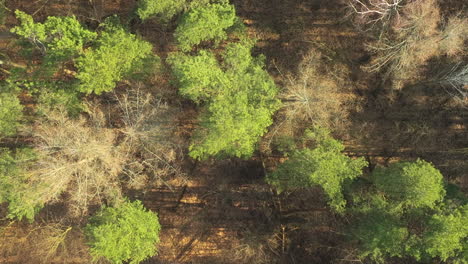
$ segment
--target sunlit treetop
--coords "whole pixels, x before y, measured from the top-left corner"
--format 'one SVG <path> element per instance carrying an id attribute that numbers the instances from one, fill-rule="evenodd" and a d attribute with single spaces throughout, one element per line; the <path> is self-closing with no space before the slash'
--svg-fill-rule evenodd
<path id="1" fill-rule="evenodd" d="M 201 51 L 195 56 L 179 53 L 171 55 L 168 60 L 171 65 L 182 95 L 198 103 L 204 103 L 205 106 L 201 114 L 200 127 L 195 131 L 190 149 L 190 156 L 197 159 L 204 159 L 215 156 L 220 157 L 234 156 L 239 157 L 250 157 L 256 149 L 256 145 L 260 137 L 266 132 L 266 128 L 272 123 L 272 114 L 281 106 L 276 96 L 278 89 L 272 79 L 264 69 L 263 57 L 252 57 L 251 52 L 254 42 L 231 43 L 227 46 L 220 63 L 213 52 Z"/>
<path id="2" fill-rule="evenodd" d="M 217 43 L 227 38 L 226 29 L 234 25 L 236 21 L 235 7 L 226 1 L 220 1 L 220 3 L 216 3 L 198 6 L 191 9 L 182 15 L 180 22 L 175 32 L 175 37 L 178 43 L 179 48 L 183 51 L 187 51 L 191 50 L 193 46 L 197 45 L 204 41 L 213 41 Z"/>
<path id="3" fill-rule="evenodd" d="M 354 179 L 362 174 L 362 170 L 368 163 L 362 158 L 352 159 L 342 153 L 344 147 L 342 143 L 332 138 L 326 129 L 315 127 L 313 130 L 306 132 L 307 137 L 316 141 L 316 148 L 306 148 L 292 151 L 288 160 L 278 166 L 276 170 L 267 176 L 267 182 L 276 187 L 278 191 L 291 190 L 305 187 L 320 186 L 328 197 L 330 206 L 336 211 L 341 213 L 345 211 L 346 202 L 343 196 L 343 186 L 345 181 Z"/>
<path id="4" fill-rule="evenodd" d="M 390 200 L 400 203 L 405 207 L 416 208 L 423 207 L 434 208 L 438 202 L 442 201 L 445 193 L 442 174 L 430 163 L 422 160 L 418 160 L 414 162 L 400 162 L 392 164 L 388 167 L 379 167 L 374 170 L 372 176 L 374 182 L 377 188 L 388 196 Z"/>
<path id="5" fill-rule="evenodd" d="M 130 33 L 121 25 L 117 18 L 111 17 L 106 20 L 102 26 L 104 28 L 96 42 L 95 47 L 86 50 L 83 56 L 76 60 L 76 65 L 79 73 L 76 76 L 79 80 L 78 90 L 87 94 L 94 93 L 98 94 L 110 91 L 114 89 L 117 82 L 128 76 L 133 72 L 139 70 L 143 67 L 145 60 L 153 57 L 152 50 L 152 46 L 149 42 L 145 41 Z"/>
<path id="6" fill-rule="evenodd" d="M 51 63 L 66 60 L 81 53 L 85 44 L 93 40 L 97 37 L 97 34 L 84 28 L 74 16 L 66 17 L 61 17 L 49 16 L 44 23 L 33 22 L 33 17 L 19 10 L 14 11 L 21 24 L 15 27 L 10 31 L 28 40 L 39 49 L 46 57 L 47 61 Z"/>
<path id="7" fill-rule="evenodd" d="M 161 227 L 156 213 L 147 210 L 140 201 L 131 202 L 125 201 L 117 207 L 104 207 L 91 218 L 85 230 L 87 235 L 91 253 L 96 261 L 100 258 L 104 258 L 114 264 L 128 263 L 132 264 L 136 264 L 141 262 L 148 258 L 157 254 L 157 245 L 160 241 L 159 234 Z"/>

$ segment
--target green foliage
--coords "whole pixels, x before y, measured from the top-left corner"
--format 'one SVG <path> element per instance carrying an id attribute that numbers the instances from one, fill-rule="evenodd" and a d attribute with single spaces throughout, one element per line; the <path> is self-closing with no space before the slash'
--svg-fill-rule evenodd
<path id="1" fill-rule="evenodd" d="M 17 18 L 20 22 L 20 26 L 15 27 L 11 29 L 11 32 L 30 40 L 31 42 L 36 43 L 37 41 L 42 42 L 46 40 L 47 36 L 45 25 L 41 23 L 35 23 L 32 17 L 24 12 L 16 9 L 15 14 Z"/>
<path id="2" fill-rule="evenodd" d="M 226 79 L 223 71 L 220 67 L 218 62 L 214 54 L 208 51 L 202 50 L 197 56 L 192 56 L 181 54 L 174 54 L 169 57 L 168 62 L 172 65 L 174 74 L 177 79 L 180 94 L 185 97 L 190 99 L 198 103 L 205 100 L 209 100 L 209 98 L 216 95 L 217 90 L 216 88 L 220 83 Z"/>
<path id="3" fill-rule="evenodd" d="M 338 212 L 343 212 L 345 208 L 346 204 L 342 191 L 345 181 L 354 179 L 362 174 L 362 170 L 368 163 L 362 158 L 356 159 L 352 159 L 343 154 L 344 147 L 342 143 L 332 138 L 327 130 L 315 127 L 313 131 L 307 132 L 309 138 L 314 139 L 318 145 L 314 149 L 306 148 L 294 151 L 290 154 L 289 159 L 279 166 L 277 170 L 267 176 L 267 182 L 275 187 L 280 191 L 312 186 L 317 185 L 321 186 L 330 200 L 329 205 Z"/>
<path id="4" fill-rule="evenodd" d="M 22 117 L 22 110 L 23 108 L 19 100 L 14 92 L 2 91 L 0 90 L 0 138 L 3 136 L 9 136 L 14 135 L 19 124 L 19 122 Z M 7 87 L 0 86 L 3 91 Z"/>
<path id="5" fill-rule="evenodd" d="M 422 241 L 426 253 L 433 258 L 438 257 L 443 261 L 456 256 L 464 251 L 468 250 L 468 204 L 449 214 L 436 214 L 431 217 L 426 227 L 426 231 L 423 236 Z"/>
<path id="6" fill-rule="evenodd" d="M 434 208 L 437 202 L 441 202 L 445 194 L 443 183 L 443 176 L 432 164 L 422 160 L 418 160 L 415 162 L 403 162 L 395 163 L 386 168 L 376 168 L 373 173 L 372 177 L 377 188 L 385 193 L 391 199 L 402 204 L 405 207 L 417 208 L 424 207 Z"/>
<path id="7" fill-rule="evenodd" d="M 94 93 L 98 94 L 110 91 L 114 88 L 117 82 L 128 76 L 134 71 L 142 67 L 146 59 L 152 56 L 152 45 L 144 40 L 139 39 L 134 35 L 127 32 L 123 27 L 109 20 L 103 25 L 105 29 L 101 34 L 97 42 L 97 48 L 86 50 L 83 56 L 76 60 L 78 71 L 77 77 L 80 82 L 77 90 L 87 94 Z"/>
<path id="8" fill-rule="evenodd" d="M 86 228 L 86 233 L 88 238 L 92 256 L 96 259 L 103 257 L 112 263 L 119 264 L 125 262 L 132 264 L 139 263 L 149 257 L 154 256 L 157 252 L 156 246 L 159 242 L 159 237 L 160 225 L 156 213 L 146 210 L 143 206 L 140 201 L 131 202 L 126 201 L 117 208 L 105 207 L 92 217 Z"/>
<path id="9" fill-rule="evenodd" d="M 207 51 L 202 51 L 196 56 L 181 54 L 172 55 L 168 60 L 172 67 L 179 84 L 181 94 L 197 103 L 204 102 L 206 106 L 201 116 L 200 128 L 195 131 L 190 148 L 190 156 L 197 159 L 205 159 L 211 156 L 225 156 L 248 157 L 252 155 L 259 137 L 265 133 L 266 129 L 272 122 L 272 116 L 279 106 L 279 102 L 275 97 L 278 90 L 272 79 L 263 68 L 264 64 L 262 58 L 253 58 L 250 51 L 254 43 L 234 43 L 228 45 L 223 56 L 224 60 L 220 65 L 213 54 Z"/>
<path id="10" fill-rule="evenodd" d="M 40 94 L 38 100 L 39 105 L 38 110 L 39 113 L 43 112 L 44 108 L 47 109 L 64 107 L 64 108 L 68 113 L 68 115 L 72 117 L 76 117 L 85 110 L 85 106 L 81 100 L 79 94 L 75 91 L 68 88 L 63 88 L 51 87 L 48 89 L 44 89 Z"/>
<path id="11" fill-rule="evenodd" d="M 183 15 L 179 24 L 175 32 L 175 36 L 179 44 L 180 49 L 184 51 L 188 51 L 195 45 L 199 44 L 203 41 L 213 40 L 218 42 L 227 38 L 226 29 L 235 24 L 236 16 L 234 6 L 229 4 L 227 1 L 222 1 L 224 2 L 198 6 L 191 9 Z"/>
<path id="12" fill-rule="evenodd" d="M 5 1 L 7 0 L 0 0 L 0 25 L 4 25 L 6 18 L 8 14 L 8 10 L 5 5 Z"/>
<path id="13" fill-rule="evenodd" d="M 33 44 L 39 48 L 46 56 L 45 58 L 46 62 L 52 64 L 69 59 L 78 54 L 81 53 L 85 44 L 95 39 L 97 34 L 84 28 L 74 16 L 70 17 L 57 17 L 51 16 L 43 23 L 35 23 L 30 15 L 16 9 L 15 13 L 20 22 L 19 26 L 13 28 L 11 31 L 24 38 L 29 40 Z"/>
<path id="14" fill-rule="evenodd" d="M 361 257 L 369 257 L 375 261 L 383 263 L 386 257 L 400 257 L 404 255 L 405 247 L 409 234 L 407 229 L 399 220 L 396 216 L 388 213 L 382 208 L 377 207 L 370 210 L 363 216 L 359 219 L 355 219 L 357 226 L 352 229 L 351 234 L 360 241 Z"/>
<path id="15" fill-rule="evenodd" d="M 187 0 L 139 0 L 138 4 L 138 8 L 136 12 L 140 19 L 146 20 L 152 17 L 157 16 L 163 21 L 167 21 L 176 15 L 184 9 Z"/>
<path id="16" fill-rule="evenodd" d="M 29 186 L 27 183 L 28 177 L 25 169 L 35 158 L 35 154 L 29 149 L 18 149 L 16 153 L 12 153 L 6 149 L 0 149 L 0 202 L 8 202 L 8 218 L 21 220 L 25 218 L 32 222 L 35 216 L 43 206 L 42 204 L 38 203 L 38 196 L 39 194 L 34 186 Z"/>

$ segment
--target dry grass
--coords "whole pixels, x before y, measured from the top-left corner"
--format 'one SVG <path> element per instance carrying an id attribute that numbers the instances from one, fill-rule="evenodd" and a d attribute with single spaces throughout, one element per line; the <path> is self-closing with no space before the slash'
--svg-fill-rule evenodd
<path id="1" fill-rule="evenodd" d="M 87 248 L 84 243 L 84 237 L 80 230 L 58 223 L 36 223 L 29 225 L 24 225 L 13 222 L 3 228 L 3 232 L 0 238 L 0 262 L 5 263 L 73 263 L 77 261 L 86 262 L 90 260 Z"/>

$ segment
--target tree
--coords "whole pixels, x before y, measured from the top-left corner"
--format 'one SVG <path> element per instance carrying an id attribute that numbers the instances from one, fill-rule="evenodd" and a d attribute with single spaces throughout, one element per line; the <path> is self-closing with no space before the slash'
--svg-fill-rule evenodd
<path id="1" fill-rule="evenodd" d="M 419 159 L 414 162 L 400 162 L 392 164 L 388 168 L 379 167 L 374 170 L 372 176 L 376 187 L 387 195 L 391 199 L 398 203 L 400 203 L 405 207 L 415 208 L 424 207 L 434 208 L 438 202 L 441 202 L 445 194 L 442 174 L 430 163 Z"/>
<path id="2" fill-rule="evenodd" d="M 195 131 L 190 148 L 190 156 L 197 159 L 205 159 L 211 156 L 225 156 L 248 157 L 252 155 L 259 137 L 265 133 L 266 129 L 272 122 L 272 116 L 279 106 L 279 102 L 275 97 L 278 90 L 272 79 L 264 69 L 264 63 L 261 57 L 257 59 L 250 54 L 254 42 L 231 43 L 226 47 L 221 65 L 217 62 L 214 54 L 203 50 L 196 57 L 179 53 L 170 56 L 168 60 L 180 87 L 181 94 L 196 102 L 204 102 L 205 106 L 201 115 L 199 128 Z"/>
<path id="3" fill-rule="evenodd" d="M 462 255 L 464 251 L 468 250 L 468 204 L 459 208 L 453 212 L 448 214 L 434 214 L 427 223 L 425 232 L 422 237 L 422 241 L 425 253 L 433 258 L 438 257 L 443 261 L 446 261 L 450 258 L 458 255 Z"/>
<path id="4" fill-rule="evenodd" d="M 157 16 L 163 21 L 167 21 L 183 10 L 186 4 L 186 0 L 138 0 L 138 8 L 136 12 L 140 19 L 146 20 L 152 17 Z"/>
<path id="5" fill-rule="evenodd" d="M 79 81 L 78 90 L 87 94 L 93 93 L 98 94 L 111 91 L 115 86 L 117 82 L 128 76 L 133 72 L 142 68 L 146 60 L 153 58 L 152 49 L 152 44 L 138 38 L 134 35 L 127 32 L 120 24 L 115 17 L 107 19 L 103 26 L 104 30 L 100 35 L 97 41 L 97 47 L 86 50 L 83 56 L 76 60 L 76 64 L 78 71 L 76 77 Z"/>
<path id="6" fill-rule="evenodd" d="M 84 28 L 74 16 L 68 17 L 59 17 L 49 16 L 44 23 L 35 23 L 31 16 L 17 9 L 15 13 L 20 22 L 19 26 L 14 27 L 11 31 L 16 34 L 26 39 L 39 49 L 45 57 L 46 62 L 52 64 L 69 59 L 81 53 L 83 50 L 84 45 L 95 39 L 97 34 Z"/>
<path id="7" fill-rule="evenodd" d="M 16 154 L 6 149 L 0 149 L 0 202 L 8 202 L 8 218 L 21 220 L 25 218 L 31 222 L 34 220 L 34 217 L 44 205 L 39 198 L 39 194 L 38 190 L 42 186 L 29 185 L 28 182 L 30 179 L 27 169 L 36 159 L 36 154 L 29 149 L 17 149 Z"/>
<path id="8" fill-rule="evenodd" d="M 279 165 L 277 169 L 272 173 L 267 175 L 267 182 L 276 187 L 279 191 L 288 190 L 318 185 L 322 187 L 329 200 L 329 205 L 335 210 L 340 213 L 344 212 L 346 203 L 342 191 L 345 181 L 354 179 L 362 174 L 362 170 L 368 163 L 362 158 L 352 159 L 343 154 L 344 147 L 342 143 L 334 139 L 329 135 L 329 131 L 315 127 L 313 131 L 306 132 L 307 138 L 315 140 L 317 145 L 314 149 L 306 148 L 293 151 L 290 155 L 287 161 Z"/>
<path id="9" fill-rule="evenodd" d="M 351 3 L 355 11 L 364 24 L 378 21 L 382 22 L 381 30 L 374 35 L 376 41 L 368 45 L 368 50 L 375 55 L 365 68 L 371 72 L 385 71 L 386 77 L 391 77 L 395 88 L 399 89 L 408 81 L 419 76 L 423 68 L 431 58 L 448 55 L 454 57 L 463 52 L 463 45 L 467 39 L 468 33 L 466 25 L 467 18 L 451 17 L 441 28 L 440 24 L 442 20 L 441 13 L 436 0 L 416 1 L 382 0 L 352 0 Z"/>
<path id="10" fill-rule="evenodd" d="M 158 253 L 156 246 L 159 242 L 159 233 L 161 228 L 156 213 L 146 210 L 140 201 L 131 202 L 126 201 L 117 207 L 104 207 L 95 215 L 90 220 L 86 227 L 86 233 L 90 247 L 91 255 L 96 259 L 103 257 L 112 263 L 117 264 L 125 262 L 132 264 L 136 264 Z"/>
<path id="11" fill-rule="evenodd" d="M 405 246 L 408 242 L 409 234 L 408 230 L 397 216 L 385 212 L 384 208 L 373 208 L 368 211 L 358 219 L 354 219 L 356 226 L 352 228 L 351 233 L 354 237 L 359 240 L 360 254 L 361 258 L 369 257 L 377 262 L 384 263 L 385 257 L 401 257 L 405 255 Z"/>
<path id="12" fill-rule="evenodd" d="M 0 138 L 4 136 L 10 136 L 15 134 L 20 121 L 22 117 L 22 112 L 23 108 L 19 100 L 14 92 L 0 91 Z M 6 87 L 0 87 L 0 89 L 6 89 Z"/>
<path id="13" fill-rule="evenodd" d="M 101 111 L 89 105 L 88 120 L 82 116 L 72 120 L 63 108 L 53 109 L 44 109 L 42 118 L 37 119 L 32 134 L 35 142 L 34 149 L 38 155 L 36 162 L 28 171 L 30 178 L 28 182 L 29 186 L 42 186 L 35 191 L 39 196 L 38 201 L 45 204 L 58 199 L 62 193 L 67 192 L 68 196 L 67 203 L 71 215 L 81 215 L 87 212 L 89 205 L 100 205 L 105 201 L 113 203 L 121 199 L 121 188 L 119 182 L 119 176 L 122 171 L 127 157 L 115 144 L 116 135 L 114 131 L 105 127 L 106 121 Z"/>
<path id="14" fill-rule="evenodd" d="M 179 48 L 183 51 L 187 51 L 191 50 L 193 46 L 199 44 L 203 41 L 213 40 L 218 42 L 227 38 L 226 29 L 234 25 L 236 21 L 236 16 L 234 6 L 229 4 L 227 0 L 222 2 L 198 6 L 191 9 L 188 12 L 184 13 L 175 32 L 175 37 L 179 45 Z"/>

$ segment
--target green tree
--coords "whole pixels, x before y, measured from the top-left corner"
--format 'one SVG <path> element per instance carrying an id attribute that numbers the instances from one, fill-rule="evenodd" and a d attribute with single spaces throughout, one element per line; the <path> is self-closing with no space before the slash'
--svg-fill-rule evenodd
<path id="1" fill-rule="evenodd" d="M 424 207 L 434 208 L 437 202 L 441 202 L 445 194 L 443 183 L 443 175 L 430 163 L 419 159 L 414 162 L 400 162 L 392 164 L 388 167 L 379 167 L 374 170 L 372 176 L 376 187 L 387 195 L 392 200 L 398 203 L 405 207 L 417 208 Z"/>
<path id="2" fill-rule="evenodd" d="M 346 202 L 343 196 L 343 185 L 345 181 L 354 179 L 362 175 L 362 170 L 368 163 L 362 158 L 352 159 L 343 154 L 344 147 L 342 143 L 332 138 L 329 134 L 328 130 L 316 127 L 313 131 L 306 132 L 306 137 L 315 140 L 317 145 L 314 149 L 306 148 L 294 151 L 290 154 L 289 159 L 282 164 L 272 173 L 267 175 L 267 182 L 275 187 L 280 191 L 320 185 L 329 199 L 329 205 L 338 212 L 344 212 Z"/>
<path id="3" fill-rule="evenodd" d="M 138 7 L 136 13 L 142 20 L 146 20 L 152 17 L 158 16 L 162 21 L 167 21 L 179 13 L 183 10 L 186 4 L 186 0 L 138 0 Z"/>
<path id="4" fill-rule="evenodd" d="M 26 168 L 35 160 L 35 154 L 29 149 L 18 149 L 15 154 L 6 149 L 0 149 L 0 202 L 8 202 L 8 218 L 21 220 L 24 218 L 32 222 L 35 216 L 43 206 L 38 199 L 40 194 L 35 186 L 31 186 L 27 184 L 28 176 Z"/>
<path id="5" fill-rule="evenodd" d="M 182 95 L 199 103 L 203 102 L 205 106 L 201 115 L 199 128 L 195 131 L 190 148 L 190 156 L 197 159 L 205 159 L 211 156 L 221 157 L 225 156 L 248 157 L 252 155 L 255 150 L 258 139 L 266 132 L 266 128 L 272 123 L 272 115 L 280 106 L 279 101 L 275 98 L 278 90 L 272 79 L 264 69 L 264 63 L 262 57 L 254 58 L 251 53 L 254 42 L 230 43 L 224 52 L 222 64 L 218 63 L 214 54 L 207 51 L 202 51 L 195 56 L 180 54 L 171 55 L 168 61 L 171 65 Z"/>
<path id="6" fill-rule="evenodd" d="M 15 94 L 11 92 L 6 92 L 0 91 L 0 138 L 3 136 L 10 136 L 16 133 L 16 130 L 19 124 L 19 122 L 22 117 L 22 112 L 23 108 L 19 100 Z M 6 87 L 0 87 L 0 89 L 4 89 Z"/>
<path id="7" fill-rule="evenodd" d="M 468 204 L 462 207 L 449 214 L 434 214 L 430 219 L 426 226 L 426 230 L 422 237 L 422 241 L 424 250 L 431 258 L 439 257 L 443 262 L 452 257 L 459 255 L 468 250 Z"/>
<path id="8" fill-rule="evenodd" d="M 150 43 L 140 39 L 134 35 L 129 33 L 117 22 L 115 17 L 107 20 L 103 25 L 104 29 L 97 41 L 97 47 L 85 51 L 84 55 L 76 60 L 76 65 L 79 73 L 76 76 L 79 80 L 78 90 L 87 94 L 93 93 L 98 94 L 110 91 L 114 88 L 117 82 L 128 76 L 133 72 L 142 68 L 146 60 L 153 58 L 152 47 Z"/>
<path id="9" fill-rule="evenodd" d="M 156 246 L 159 242 L 160 225 L 156 213 L 146 210 L 140 201 L 131 202 L 125 201 L 118 208 L 106 207 L 102 208 L 96 215 L 91 218 L 86 228 L 86 232 L 91 249 L 91 255 L 96 259 L 103 257 L 112 263 L 119 264 L 125 262 L 132 264 L 139 263 L 149 257 L 153 256 L 158 253 Z"/>
<path id="10" fill-rule="evenodd" d="M 74 16 L 68 17 L 59 17 L 49 16 L 44 23 L 36 23 L 31 16 L 17 9 L 15 13 L 20 22 L 19 26 L 14 27 L 11 31 L 16 34 L 30 41 L 35 46 L 40 49 L 42 53 L 46 56 L 46 62 L 52 64 L 69 59 L 81 53 L 85 44 L 93 40 L 97 37 L 97 34 L 84 28 Z"/>
<path id="11" fill-rule="evenodd" d="M 356 226 L 352 228 L 351 233 L 359 242 L 360 252 L 360 257 L 364 258 L 368 257 L 380 263 L 384 263 L 385 257 L 402 257 L 405 253 L 405 246 L 408 242 L 409 234 L 408 230 L 398 217 L 385 211 L 385 208 L 373 208 L 368 211 L 358 219 L 354 219 Z"/>
<path id="12" fill-rule="evenodd" d="M 203 41 L 213 40 L 218 42 L 227 38 L 226 28 L 227 29 L 235 24 L 236 20 L 235 8 L 226 1 L 221 1 L 223 2 L 197 6 L 184 13 L 178 26 L 175 32 L 175 37 L 182 51 L 188 51 L 195 45 L 199 44 Z"/>

